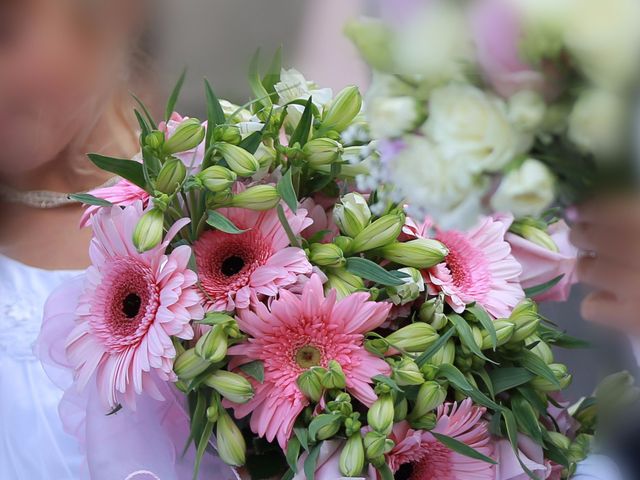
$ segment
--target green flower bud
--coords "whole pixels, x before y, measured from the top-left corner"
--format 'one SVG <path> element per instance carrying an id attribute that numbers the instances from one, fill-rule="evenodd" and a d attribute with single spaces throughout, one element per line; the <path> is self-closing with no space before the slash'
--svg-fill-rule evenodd
<path id="1" fill-rule="evenodd" d="M 342 90 L 335 98 L 330 105 L 322 121 L 322 131 L 335 131 L 340 133 L 348 128 L 355 118 L 360 112 L 362 108 L 362 97 L 357 86 L 351 86 Z"/>
<path id="2" fill-rule="evenodd" d="M 384 395 L 379 397 L 377 401 L 370 407 L 367 413 L 367 419 L 369 426 L 377 432 L 387 435 L 391 432 L 393 426 L 394 412 L 394 407 L 393 400 L 391 395 Z"/>
<path id="3" fill-rule="evenodd" d="M 349 272 L 342 268 L 333 270 L 327 275 L 328 279 L 326 285 L 326 289 L 335 289 L 339 300 L 346 297 L 357 291 L 365 289 L 364 281 L 359 277 Z"/>
<path id="4" fill-rule="evenodd" d="M 345 392 L 340 392 L 335 398 L 335 400 L 328 402 L 327 405 L 326 410 L 332 413 L 339 413 L 342 417 L 347 417 L 353 414 L 353 408 L 351 404 L 351 398 L 349 394 Z"/>
<path id="5" fill-rule="evenodd" d="M 403 243 L 399 242 L 388 244 L 381 249 L 380 253 L 386 259 L 395 263 L 420 269 L 430 268 L 442 262 L 448 254 L 448 249 L 441 243 L 435 240 L 429 239 L 417 239 Z"/>
<path id="6" fill-rule="evenodd" d="M 216 325 L 208 332 L 203 335 L 197 342 L 195 348 L 196 354 L 208 362 L 215 363 L 222 361 L 225 357 L 227 353 L 227 341 L 228 339 L 223 327 L 220 325 Z"/>
<path id="7" fill-rule="evenodd" d="M 543 341 L 537 336 L 533 335 L 525 339 L 525 343 L 530 351 L 543 360 L 547 364 L 553 363 L 554 359 L 553 353 L 550 347 L 547 343 Z M 531 349 L 529 346 L 535 344 Z"/>
<path id="8" fill-rule="evenodd" d="M 315 402 L 318 402 L 322 396 L 324 389 L 321 382 L 322 375 L 324 374 L 324 369 L 310 368 L 300 375 L 297 380 L 297 384 L 301 392 L 309 399 Z"/>
<path id="9" fill-rule="evenodd" d="M 566 366 L 562 364 L 550 364 L 549 367 L 553 372 L 560 386 L 560 388 L 555 384 L 545 378 L 540 376 L 536 377 L 530 381 L 531 385 L 537 390 L 544 392 L 552 392 L 562 390 L 568 387 L 572 380 L 572 376 L 569 374 Z"/>
<path id="10" fill-rule="evenodd" d="M 348 438 L 340 455 L 339 467 L 341 473 L 347 477 L 355 477 L 361 474 L 364 467 L 365 457 L 362 438 L 359 432 L 352 435 Z"/>
<path id="11" fill-rule="evenodd" d="M 225 143 L 216 144 L 216 148 L 226 161 L 230 169 L 242 177 L 249 177 L 255 174 L 260 167 L 260 164 L 252 154 L 242 148 L 235 145 Z"/>
<path id="12" fill-rule="evenodd" d="M 319 441 L 326 440 L 335 436 L 339 431 L 342 425 L 342 417 L 337 414 L 320 414 L 313 419 L 309 427 L 314 427 L 314 423 L 318 424 L 320 423 L 324 423 L 316 432 L 315 437 L 311 440 L 317 440 Z M 323 422 L 329 421 L 329 423 L 325 423 Z"/>
<path id="13" fill-rule="evenodd" d="M 434 429 L 437 423 L 437 417 L 435 413 L 431 412 L 421 417 L 409 421 L 411 427 L 415 429 L 428 431 Z"/>
<path id="14" fill-rule="evenodd" d="M 223 125 L 219 125 L 221 126 L 216 126 L 214 131 L 213 136 L 214 141 L 219 142 L 225 142 L 230 144 L 237 145 L 242 141 L 242 137 L 239 129 L 237 126 Z"/>
<path id="15" fill-rule="evenodd" d="M 362 424 L 359 420 L 360 413 L 352 413 L 349 417 L 345 419 L 344 423 L 345 427 L 345 432 L 348 437 L 360 432 L 361 428 L 362 428 Z"/>
<path id="16" fill-rule="evenodd" d="M 424 302 L 421 306 L 419 312 L 419 317 L 421 321 L 428 323 L 434 327 L 437 331 L 445 327 L 449 321 L 444 314 L 444 309 L 445 303 L 443 295 L 439 295 Z"/>
<path id="17" fill-rule="evenodd" d="M 438 340 L 439 335 L 431 325 L 421 322 L 416 322 L 400 329 L 389 335 L 386 339 L 391 345 L 401 350 L 409 352 L 422 352 Z"/>
<path id="18" fill-rule="evenodd" d="M 398 400 L 394 403 L 394 423 L 400 422 L 406 418 L 408 413 L 408 403 L 407 399 L 403 397 Z"/>
<path id="19" fill-rule="evenodd" d="M 275 187 L 270 185 L 256 185 L 236 194 L 234 194 L 231 200 L 231 206 L 253 210 L 263 211 L 272 209 L 279 203 L 280 197 Z"/>
<path id="20" fill-rule="evenodd" d="M 422 384 L 424 382 L 424 378 L 419 368 L 415 362 L 408 358 L 404 358 L 397 364 L 393 370 L 393 378 L 399 386 L 418 385 Z"/>
<path id="21" fill-rule="evenodd" d="M 453 340 L 449 340 L 446 344 L 435 353 L 430 360 L 431 363 L 436 366 L 444 364 L 453 364 L 455 359 L 456 349 Z"/>
<path id="22" fill-rule="evenodd" d="M 371 353 L 381 356 L 385 355 L 389 349 L 389 343 L 384 339 L 376 338 L 372 338 L 365 341 L 365 349 Z"/>
<path id="23" fill-rule="evenodd" d="M 515 330 L 515 324 L 509 320 L 499 319 L 494 321 L 494 326 L 496 330 L 497 340 L 497 346 L 501 346 L 510 341 Z M 492 340 L 488 331 L 482 329 L 482 344 L 481 348 L 484 350 L 493 348 Z"/>
<path id="24" fill-rule="evenodd" d="M 195 349 L 190 349 L 179 355 L 174 364 L 174 371 L 180 380 L 190 380 L 196 377 L 205 371 L 209 367 L 210 363 L 204 360 L 195 353 Z"/>
<path id="25" fill-rule="evenodd" d="M 354 239 L 352 247 L 353 252 L 358 253 L 379 248 L 395 241 L 400 234 L 405 221 L 405 216 L 402 214 L 388 214 L 375 221 L 362 230 Z"/>
<path id="26" fill-rule="evenodd" d="M 553 431 L 549 431 L 548 434 L 549 438 L 553 444 L 560 448 L 564 450 L 568 450 L 571 445 L 571 440 L 564 435 L 558 432 Z"/>
<path id="27" fill-rule="evenodd" d="M 164 144 L 165 138 L 165 133 L 158 131 L 153 131 L 146 136 L 144 142 L 145 146 L 149 147 L 154 150 L 158 150 Z"/>
<path id="28" fill-rule="evenodd" d="M 259 164 L 261 168 L 267 168 L 272 165 L 276 158 L 277 153 L 274 147 L 265 145 L 264 143 L 261 143 L 254 155 Z"/>
<path id="29" fill-rule="evenodd" d="M 221 409 L 219 415 L 217 426 L 217 452 L 220 457 L 226 464 L 234 466 L 241 466 L 245 464 L 246 456 L 246 444 L 242 433 L 233 420 L 225 410 Z"/>
<path id="30" fill-rule="evenodd" d="M 133 242 L 137 250 L 141 253 L 151 250 L 160 244 L 163 238 L 164 220 L 164 213 L 157 208 L 153 208 L 145 213 L 140 219 L 137 224 L 133 234 Z"/>
<path id="31" fill-rule="evenodd" d="M 223 192 L 230 189 L 237 178 L 237 174 L 227 168 L 220 166 L 211 166 L 198 174 L 196 177 L 207 190 L 214 193 Z"/>
<path id="32" fill-rule="evenodd" d="M 311 169 L 326 165 L 330 165 L 338 161 L 343 151 L 342 145 L 336 141 L 328 138 L 318 138 L 307 142 L 303 148 L 303 152 Z"/>
<path id="33" fill-rule="evenodd" d="M 214 423 L 218 421 L 220 410 L 220 406 L 219 401 L 217 395 L 216 396 L 209 406 L 206 411 L 207 420 L 212 423 Z"/>
<path id="34" fill-rule="evenodd" d="M 341 249 L 334 244 L 323 244 L 315 243 L 310 246 L 310 252 L 309 259 L 314 264 L 325 267 L 341 267 L 346 264 L 346 260 Z"/>
<path id="35" fill-rule="evenodd" d="M 352 251 L 353 239 L 349 237 L 341 236 L 337 236 L 339 237 L 334 238 L 333 243 L 339 247 L 345 254 Z"/>
<path id="36" fill-rule="evenodd" d="M 322 384 L 325 388 L 330 389 L 344 389 L 346 386 L 346 379 L 344 373 L 340 364 L 334 360 L 329 361 L 327 370 L 322 379 Z"/>
<path id="37" fill-rule="evenodd" d="M 173 154 L 182 152 L 186 152 L 195 148 L 202 143 L 207 132 L 198 119 L 193 118 L 186 120 L 179 125 L 171 137 L 164 142 L 163 150 L 167 154 Z"/>
<path id="38" fill-rule="evenodd" d="M 175 158 L 171 158 L 164 164 L 159 173 L 155 183 L 156 189 L 161 192 L 170 195 L 174 194 L 181 186 L 185 179 L 187 174 L 185 164 L 180 160 Z"/>
<path id="39" fill-rule="evenodd" d="M 559 249 L 557 245 L 550 235 L 544 230 L 533 225 L 518 223 L 512 226 L 511 230 L 527 240 L 552 252 L 559 252 Z"/>
<path id="40" fill-rule="evenodd" d="M 385 455 L 387 448 L 387 436 L 382 433 L 374 431 L 366 433 L 364 440 L 364 446 L 366 454 L 366 458 L 370 460 Z"/>
<path id="41" fill-rule="evenodd" d="M 573 443 L 570 445 L 568 455 L 570 461 L 578 463 L 585 459 L 592 451 L 593 436 L 584 433 L 578 435 Z"/>
<path id="42" fill-rule="evenodd" d="M 428 363 L 429 364 L 424 364 L 421 368 L 421 372 L 426 380 L 434 380 L 437 376 L 439 371 L 438 367 L 432 364 Z"/>
<path id="43" fill-rule="evenodd" d="M 409 275 L 401 280 L 405 283 L 399 286 L 391 286 L 386 288 L 386 291 L 391 301 L 396 305 L 404 305 L 412 302 L 418 299 L 420 295 L 425 289 L 424 280 L 420 271 L 414 268 L 402 268 L 397 271 L 399 271 Z"/>
<path id="44" fill-rule="evenodd" d="M 225 398 L 232 402 L 242 404 L 247 402 L 253 398 L 254 392 L 250 382 L 244 377 L 238 374 L 224 370 L 218 370 L 207 378 L 204 383 L 208 386 L 214 389 Z"/>
<path id="45" fill-rule="evenodd" d="M 369 225 L 371 218 L 371 212 L 367 202 L 363 196 L 357 193 L 349 193 L 341 198 L 341 203 L 336 205 L 333 212 L 334 219 L 341 232 L 350 237 L 355 237 Z"/>
<path id="46" fill-rule="evenodd" d="M 427 381 L 421 385 L 420 389 L 417 396 L 414 408 L 409 417 L 411 419 L 416 420 L 423 417 L 444 403 L 447 395 L 447 390 L 439 383 L 435 381 Z"/>
<path id="47" fill-rule="evenodd" d="M 515 308 L 510 317 L 509 320 L 515 324 L 515 329 L 510 342 L 513 343 L 522 341 L 536 332 L 540 321 L 537 305 L 530 299 L 525 299 Z"/>

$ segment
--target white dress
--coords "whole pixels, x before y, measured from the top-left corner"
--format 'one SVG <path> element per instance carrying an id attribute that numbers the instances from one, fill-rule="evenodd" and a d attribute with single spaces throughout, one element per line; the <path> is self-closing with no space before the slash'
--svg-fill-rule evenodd
<path id="1" fill-rule="evenodd" d="M 44 302 L 55 287 L 79 274 L 73 271 L 49 271 L 27 266 L 0 255 L 0 480 L 78 480 L 83 457 L 76 440 L 64 432 L 58 413 L 58 405 L 63 393 L 49 379 L 32 349 L 40 330 Z"/>

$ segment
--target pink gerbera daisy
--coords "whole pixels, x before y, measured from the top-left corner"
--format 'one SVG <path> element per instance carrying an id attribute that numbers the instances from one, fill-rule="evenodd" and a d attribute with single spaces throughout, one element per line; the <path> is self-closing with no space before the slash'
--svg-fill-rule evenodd
<path id="1" fill-rule="evenodd" d="M 495 480 L 495 467 L 491 464 L 456 453 L 438 441 L 430 432 L 411 429 L 408 422 L 404 421 L 395 425 L 390 438 L 395 442 L 395 446 L 387 456 L 387 462 L 394 473 L 404 466 L 410 470 L 408 480 Z M 486 421 L 482 420 L 486 409 L 474 405 L 469 398 L 458 404 L 457 403 L 441 405 L 437 411 L 437 424 L 433 431 L 453 438 L 467 445 L 488 457 L 493 455 L 493 445 Z"/>
<path id="2" fill-rule="evenodd" d="M 230 348 L 229 354 L 239 356 L 231 361 L 233 367 L 257 360 L 264 362 L 265 377 L 263 383 L 254 382 L 255 397 L 246 404 L 234 405 L 236 417 L 241 418 L 251 413 L 250 425 L 253 431 L 271 441 L 275 438 L 284 449 L 297 417 L 310 402 L 298 388 L 297 379 L 305 371 L 313 366 L 327 367 L 329 361 L 334 360 L 340 364 L 345 374 L 347 390 L 355 397 L 366 405 L 371 405 L 377 398 L 371 386 L 372 378 L 379 374 L 389 375 L 390 370 L 388 363 L 366 351 L 363 344 L 364 334 L 380 326 L 385 320 L 390 308 L 390 304 L 369 301 L 369 293 L 355 293 L 336 303 L 336 294 L 333 290 L 325 297 L 321 280 L 314 274 L 299 296 L 285 290 L 280 293 L 280 297 L 272 303 L 271 310 L 262 304 L 257 304 L 255 311 L 247 310 L 240 312 L 238 322 L 240 329 L 252 337 L 244 343 Z"/>
<path id="3" fill-rule="evenodd" d="M 87 269 L 85 287 L 78 301 L 76 324 L 66 342 L 67 357 L 75 369 L 78 387 L 82 389 L 95 374 L 99 393 L 106 405 L 113 408 L 123 401 L 135 408 L 135 395 L 144 391 L 157 398 L 163 398 L 154 381 L 174 381 L 173 362 L 176 354 L 171 336 L 186 339 L 193 338 L 191 319 L 202 319 L 203 313 L 195 287 L 197 275 L 187 268 L 191 253 L 189 246 L 180 246 L 167 255 L 165 250 L 170 240 L 189 220 L 178 221 L 167 235 L 164 243 L 145 253 L 138 253 L 132 242 L 133 232 L 143 212 L 141 201 L 131 206 L 103 209 L 93 217 L 94 236 L 90 248 L 92 266 Z"/>
<path id="4" fill-rule="evenodd" d="M 218 311 L 231 311 L 248 307 L 252 298 L 262 295 L 268 297 L 275 297 L 281 288 L 290 286 L 298 282 L 298 275 L 309 275 L 313 270 L 302 248 L 290 247 L 290 241 L 274 209 L 263 212 L 237 208 L 220 209 L 222 214 L 234 223 L 238 228 L 247 231 L 239 234 L 231 234 L 216 230 L 211 230 L 204 233 L 194 245 L 194 249 L 203 299 L 208 309 Z M 296 214 L 286 208 L 285 213 L 294 235 L 298 235 L 312 223 L 311 219 L 307 218 L 307 210 L 299 209 Z"/>
<path id="5" fill-rule="evenodd" d="M 115 205 L 122 206 L 128 206 L 133 204 L 138 201 L 142 201 L 145 207 L 150 197 L 149 194 L 144 190 L 136 185 L 122 178 L 118 182 L 111 186 L 95 189 L 87 193 L 96 197 L 107 201 Z M 92 216 L 99 211 L 102 207 L 93 205 L 87 207 L 81 218 L 80 224 L 81 228 L 90 225 Z"/>
<path id="6" fill-rule="evenodd" d="M 436 230 L 435 238 L 441 242 L 448 248 L 449 252 L 444 262 L 424 272 L 425 280 L 428 284 L 430 294 L 444 293 L 447 302 L 455 312 L 462 313 L 466 306 L 475 302 L 496 318 L 508 317 L 514 308 L 525 296 L 519 280 L 522 268 L 511 253 L 511 247 L 504 239 L 509 226 L 500 221 L 487 217 L 475 228 L 468 233 L 452 230 L 448 231 Z M 405 234 L 417 238 L 427 236 L 429 223 L 419 227 L 409 221 L 404 230 Z"/>

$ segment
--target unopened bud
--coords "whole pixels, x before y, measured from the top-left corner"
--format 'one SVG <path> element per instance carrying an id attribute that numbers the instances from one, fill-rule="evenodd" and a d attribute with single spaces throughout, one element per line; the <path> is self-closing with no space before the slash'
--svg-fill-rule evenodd
<path id="1" fill-rule="evenodd" d="M 428 239 L 417 239 L 403 243 L 399 242 L 388 244 L 381 249 L 381 254 L 385 259 L 398 264 L 421 269 L 430 268 L 442 262 L 448 254 L 448 249 L 441 243 L 436 240 Z"/>
<path id="2" fill-rule="evenodd" d="M 321 378 L 324 373 L 323 369 L 310 368 L 300 375 L 297 380 L 297 384 L 301 392 L 309 399 L 315 402 L 318 402 L 322 396 L 324 389 L 321 382 Z"/>
<path id="3" fill-rule="evenodd" d="M 230 144 L 237 145 L 242 141 L 242 136 L 240 130 L 237 126 L 225 125 L 220 125 L 215 128 L 213 135 L 213 139 L 217 142 L 225 142 Z"/>
<path id="4" fill-rule="evenodd" d="M 552 392 L 562 390 L 569 386 L 572 380 L 572 376 L 569 374 L 566 366 L 562 364 L 550 364 L 548 366 L 554 374 L 560 387 L 556 384 L 543 377 L 539 376 L 531 380 L 531 385 L 537 390 L 544 392 Z"/>
<path id="5" fill-rule="evenodd" d="M 355 237 L 352 247 L 353 252 L 358 253 L 379 248 L 395 241 L 400 234 L 405 221 L 404 215 L 400 214 L 389 214 L 380 218 L 369 225 Z"/>
<path id="6" fill-rule="evenodd" d="M 212 166 L 199 173 L 196 177 L 207 190 L 214 193 L 223 192 L 229 190 L 237 178 L 237 174 L 227 168 L 215 165 L 217 166 Z"/>
<path id="7" fill-rule="evenodd" d="M 327 370 L 322 379 L 322 384 L 325 388 L 330 389 L 344 389 L 346 386 L 346 379 L 344 373 L 340 364 L 336 360 L 332 360 L 328 362 Z"/>
<path id="8" fill-rule="evenodd" d="M 403 397 L 398 399 L 394 404 L 394 423 L 400 422 L 406 418 L 408 413 L 408 403 L 407 399 Z"/>
<path id="9" fill-rule="evenodd" d="M 170 158 L 162 167 L 158 175 L 155 185 L 156 190 L 169 195 L 173 194 L 180 188 L 186 177 L 186 167 L 182 161 L 176 158 Z"/>
<path id="10" fill-rule="evenodd" d="M 220 406 L 218 397 L 216 396 L 209 406 L 206 411 L 207 420 L 212 423 L 214 423 L 218 421 L 220 410 Z"/>
<path id="11" fill-rule="evenodd" d="M 425 289 L 425 284 L 421 272 L 414 268 L 402 268 L 397 271 L 407 274 L 407 276 L 401 279 L 404 283 L 399 286 L 391 286 L 386 288 L 386 291 L 391 301 L 396 305 L 404 305 L 412 302 L 418 299 L 420 295 Z"/>
<path id="12" fill-rule="evenodd" d="M 161 210 L 154 208 L 145 213 L 138 222 L 134 231 L 133 238 L 133 242 L 137 250 L 142 253 L 150 250 L 156 247 L 162 242 L 164 225 L 164 214 Z"/>
<path id="13" fill-rule="evenodd" d="M 415 385 L 419 385 L 424 382 L 424 378 L 419 368 L 415 362 L 408 358 L 404 358 L 397 364 L 393 370 L 393 378 L 399 386 Z"/>
<path id="14" fill-rule="evenodd" d="M 341 203 L 337 204 L 334 209 L 333 214 L 334 219 L 341 232 L 350 237 L 355 237 L 370 224 L 371 216 L 371 212 L 367 202 L 363 196 L 358 193 L 349 193 L 341 198 Z"/>
<path id="15" fill-rule="evenodd" d="M 377 401 L 370 407 L 367 413 L 367 419 L 369 426 L 379 433 L 386 435 L 390 433 L 393 426 L 394 414 L 394 407 L 393 400 L 391 395 L 384 395 L 379 397 Z"/>
<path id="16" fill-rule="evenodd" d="M 344 89 L 338 94 L 330 105 L 322 121 L 322 129 L 325 131 L 334 131 L 341 132 L 347 129 L 351 124 L 355 118 L 360 113 L 362 106 L 362 97 L 357 86 L 351 86 Z"/>
<path id="17" fill-rule="evenodd" d="M 234 403 L 244 404 L 253 398 L 254 392 L 252 386 L 246 378 L 238 374 L 224 370 L 218 370 L 207 378 L 204 383 L 208 386 L 214 389 L 225 398 Z"/>
<path id="18" fill-rule="evenodd" d="M 373 338 L 365 341 L 365 349 L 370 352 L 376 355 L 381 356 L 385 355 L 389 349 L 389 343 L 385 339 L 377 338 Z"/>
<path id="19" fill-rule="evenodd" d="M 553 431 L 549 431 L 548 434 L 549 438 L 554 445 L 564 450 L 568 450 L 571 445 L 571 440 L 564 435 L 558 432 Z"/>
<path id="20" fill-rule="evenodd" d="M 361 474 L 364 467 L 365 457 L 363 442 L 362 438 L 359 432 L 352 435 L 348 438 L 340 455 L 339 467 L 341 474 L 347 477 L 356 477 Z"/>
<path id="21" fill-rule="evenodd" d="M 233 466 L 241 466 L 245 464 L 246 456 L 246 444 L 242 433 L 233 420 L 225 410 L 221 408 L 217 424 L 217 452 L 220 458 L 227 464 Z"/>
<path id="22" fill-rule="evenodd" d="M 409 352 L 422 352 L 438 340 L 439 335 L 431 325 L 421 322 L 416 322 L 400 329 L 389 335 L 386 339 L 391 345 L 401 350 Z"/>
<path id="23" fill-rule="evenodd" d="M 410 415 L 410 419 L 416 420 L 423 417 L 444 403 L 447 395 L 446 389 L 439 383 L 435 381 L 427 381 L 421 385 L 420 389 L 417 396 L 414 408 Z"/>
<path id="24" fill-rule="evenodd" d="M 421 321 L 431 324 L 436 330 L 442 329 L 449 322 L 444 312 L 445 301 L 443 296 L 439 295 L 424 302 L 421 306 L 419 312 L 419 317 Z"/>
<path id="25" fill-rule="evenodd" d="M 269 210 L 275 207 L 280 202 L 280 196 L 274 186 L 268 185 L 256 185 L 236 194 L 234 194 L 231 200 L 231 206 L 253 210 L 262 211 Z"/>
<path id="26" fill-rule="evenodd" d="M 578 463 L 582 461 L 591 453 L 593 442 L 593 436 L 586 434 L 582 433 L 577 436 L 574 442 L 570 445 L 568 455 L 570 461 Z"/>
<path id="27" fill-rule="evenodd" d="M 163 149 L 166 154 L 172 154 L 189 151 L 199 146 L 205 138 L 206 131 L 198 119 L 193 118 L 185 120 L 177 127 L 175 131 L 164 143 Z"/>
<path id="28" fill-rule="evenodd" d="M 327 165 L 330 165 L 338 161 L 343 151 L 342 145 L 336 141 L 328 138 L 319 138 L 307 142 L 303 148 L 303 152 L 306 156 L 307 161 L 311 169 Z"/>
<path id="29" fill-rule="evenodd" d="M 454 340 L 450 340 L 431 357 L 430 362 L 434 365 L 453 364 L 455 359 L 455 354 L 456 352 Z"/>
<path id="30" fill-rule="evenodd" d="M 165 134 L 160 131 L 153 131 L 146 136 L 144 142 L 145 146 L 149 147 L 154 150 L 158 150 L 163 146 L 165 139 Z"/>
<path id="31" fill-rule="evenodd" d="M 334 238 L 333 243 L 339 247 L 345 254 L 347 254 L 352 251 L 353 239 L 349 237 L 343 236 L 338 236 Z"/>
<path id="32" fill-rule="evenodd" d="M 254 155 L 259 164 L 261 168 L 267 168 L 272 165 L 276 158 L 277 153 L 274 147 L 265 145 L 264 143 L 261 143 Z"/>
<path id="33" fill-rule="evenodd" d="M 365 288 L 364 282 L 361 277 L 355 275 L 342 268 L 339 269 L 334 269 L 327 275 L 328 279 L 326 286 L 329 289 L 335 289 L 339 300 L 346 297 L 357 291 L 362 290 Z"/>
<path id="34" fill-rule="evenodd" d="M 410 426 L 415 429 L 428 431 L 434 429 L 437 424 L 437 417 L 435 413 L 431 412 L 421 417 L 414 419 L 410 420 Z"/>
<path id="35" fill-rule="evenodd" d="M 542 341 L 539 337 L 534 335 L 524 340 L 529 350 L 541 359 L 547 364 L 553 363 L 554 359 L 553 353 L 550 347 L 546 342 Z"/>
<path id="36" fill-rule="evenodd" d="M 510 342 L 518 342 L 522 341 L 536 332 L 540 321 L 537 305 L 530 299 L 525 299 L 514 309 L 509 319 L 509 320 L 515 324 L 515 329 Z"/>
<path id="37" fill-rule="evenodd" d="M 357 433 L 359 433 L 362 427 L 362 424 L 359 419 L 360 414 L 356 412 L 351 414 L 349 418 L 346 418 L 344 422 L 346 435 L 349 437 Z"/>
<path id="38" fill-rule="evenodd" d="M 339 431 L 342 425 L 342 419 L 340 415 L 334 414 L 321 414 L 314 418 L 310 425 L 311 428 L 315 422 L 322 422 L 323 424 L 317 431 L 313 440 L 321 441 L 326 440 L 335 436 Z M 329 423 L 326 423 L 328 419 Z"/>
<path id="39" fill-rule="evenodd" d="M 548 250 L 554 252 L 559 252 L 559 248 L 551 236 L 546 231 L 531 225 L 522 225 L 518 230 L 518 234 L 527 240 Z"/>
<path id="40" fill-rule="evenodd" d="M 211 363 L 216 363 L 222 361 L 225 357 L 227 353 L 227 336 L 222 325 L 216 325 L 208 332 L 201 337 L 196 344 L 195 351 L 197 355 Z"/>
<path id="41" fill-rule="evenodd" d="M 496 331 L 497 341 L 497 346 L 501 346 L 510 341 L 515 330 L 515 324 L 509 320 L 499 319 L 493 322 Z M 488 331 L 482 329 L 482 344 L 481 348 L 484 350 L 493 348 L 492 339 Z"/>
<path id="42" fill-rule="evenodd" d="M 226 143 L 216 144 L 216 148 L 226 161 L 230 169 L 242 177 L 249 177 L 255 174 L 260 167 L 260 164 L 252 154 L 238 146 Z"/>
<path id="43" fill-rule="evenodd" d="M 382 456 L 393 448 L 393 442 L 389 445 L 387 437 L 385 434 L 375 431 L 371 431 L 366 434 L 364 438 L 364 445 L 367 459 L 371 460 Z"/>
<path id="44" fill-rule="evenodd" d="M 196 377 L 205 371 L 210 366 L 209 362 L 204 360 L 195 353 L 195 349 L 190 349 L 179 355 L 174 364 L 174 371 L 180 380 L 190 380 Z"/>
<path id="45" fill-rule="evenodd" d="M 319 266 L 330 267 L 341 267 L 345 265 L 346 260 L 342 251 L 339 247 L 334 244 L 321 244 L 317 243 L 311 245 L 309 258 L 312 263 Z"/>

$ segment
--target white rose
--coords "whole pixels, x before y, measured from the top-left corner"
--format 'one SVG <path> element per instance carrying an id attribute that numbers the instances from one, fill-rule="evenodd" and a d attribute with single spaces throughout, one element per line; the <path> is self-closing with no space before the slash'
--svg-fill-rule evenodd
<path id="1" fill-rule="evenodd" d="M 534 132 L 541 126 L 545 118 L 547 106 L 542 96 L 536 92 L 524 90 L 515 94 L 509 99 L 508 110 L 509 117 L 515 126 L 525 132 Z"/>
<path id="2" fill-rule="evenodd" d="M 622 144 L 624 132 L 625 107 L 620 97 L 607 91 L 598 89 L 590 89 L 581 95 L 575 105 L 569 117 L 569 138 L 579 149 L 586 153 L 591 153 L 597 156 L 607 156 L 615 154 Z"/>
<path id="3" fill-rule="evenodd" d="M 413 16 L 402 29 L 398 31 L 392 49 L 397 68 L 401 73 L 422 75 L 432 83 L 440 83 L 452 80 L 462 80 L 465 76 L 465 71 L 468 64 L 472 62 L 473 54 L 473 48 L 466 20 L 462 9 L 447 2 L 432 2 Z"/>
<path id="4" fill-rule="evenodd" d="M 531 137 L 518 132 L 508 119 L 505 102 L 470 85 L 460 84 L 453 84 L 435 90 L 430 98 L 429 109 L 429 117 L 424 127 L 427 134 L 437 143 L 445 157 L 449 159 L 456 159 L 469 164 L 469 168 L 477 172 L 487 171 L 492 172 L 499 171 L 509 163 L 515 156 L 528 148 Z"/>
<path id="5" fill-rule="evenodd" d="M 536 217 L 541 215 L 553 202 L 555 198 L 555 178 L 549 169 L 540 161 L 533 159 L 527 159 L 520 167 L 508 173 L 504 178 L 491 200 L 491 206 L 497 212 L 511 212 L 517 217 L 532 216 Z"/>
<path id="6" fill-rule="evenodd" d="M 616 89 L 627 86 L 633 81 L 637 73 L 638 61 L 640 57 L 640 29 L 638 23 L 640 16 L 640 2 L 636 0 L 579 0 L 574 3 L 566 31 L 566 42 L 570 51 L 578 60 L 584 72 L 600 87 Z"/>
<path id="7" fill-rule="evenodd" d="M 481 198 L 486 187 L 483 181 L 469 168 L 469 164 L 459 160 L 445 158 L 435 144 L 426 138 L 414 135 L 406 137 L 406 144 L 403 150 L 395 156 L 389 166 L 390 182 L 395 188 L 399 189 L 409 205 L 409 213 L 416 212 L 420 215 L 428 214 L 443 228 L 467 228 L 475 224 L 481 212 Z"/>
<path id="8" fill-rule="evenodd" d="M 405 133 L 415 128 L 419 118 L 419 107 L 417 102 L 414 98 L 407 96 L 397 97 L 376 98 L 372 99 L 367 109 L 370 128 L 374 138 L 392 138 L 399 137 Z"/>

